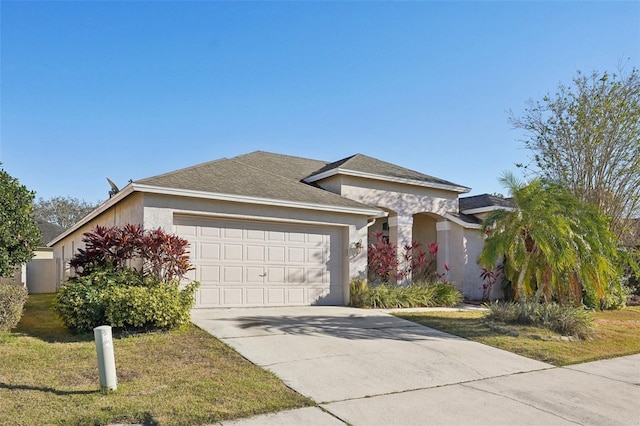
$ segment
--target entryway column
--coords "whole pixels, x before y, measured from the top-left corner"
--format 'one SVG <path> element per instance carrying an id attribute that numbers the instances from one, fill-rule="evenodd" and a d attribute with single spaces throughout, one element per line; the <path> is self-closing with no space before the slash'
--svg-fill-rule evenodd
<path id="1" fill-rule="evenodd" d="M 446 274 L 445 264 L 451 265 L 450 258 L 450 241 L 451 222 L 444 220 L 436 223 L 438 249 L 437 262 L 437 272 L 440 276 Z"/>
<path id="2" fill-rule="evenodd" d="M 403 263 L 404 245 L 411 245 L 412 241 L 413 216 L 394 216 L 388 218 L 389 230 L 389 241 L 397 246 L 397 254 L 400 268 L 404 267 Z M 404 282 L 410 282 L 411 277 L 408 277 Z"/>

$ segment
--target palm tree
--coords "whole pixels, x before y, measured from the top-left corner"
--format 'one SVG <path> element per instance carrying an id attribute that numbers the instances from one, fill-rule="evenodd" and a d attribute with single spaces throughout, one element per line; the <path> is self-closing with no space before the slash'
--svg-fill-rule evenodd
<path id="1" fill-rule="evenodd" d="M 609 231 L 608 220 L 593 207 L 583 203 L 556 184 L 537 178 L 525 185 L 509 173 L 505 173 L 500 180 L 510 192 L 516 208 L 512 210 L 497 210 L 486 218 L 482 226 L 487 239 L 479 260 L 481 266 L 493 268 L 503 257 L 507 259 L 505 270 L 506 277 L 514 283 L 516 296 L 519 300 L 533 295 L 538 302 L 542 296 L 548 301 L 554 296 L 561 304 L 571 301 L 577 304 L 582 302 L 582 290 L 586 291 L 600 299 L 609 293 L 609 285 L 618 279 L 619 272 L 616 266 L 619 254 L 614 235 Z"/>

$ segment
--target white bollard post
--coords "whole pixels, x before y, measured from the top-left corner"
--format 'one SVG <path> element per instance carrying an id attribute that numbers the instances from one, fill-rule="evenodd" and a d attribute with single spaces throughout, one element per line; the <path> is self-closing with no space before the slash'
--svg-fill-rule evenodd
<path id="1" fill-rule="evenodd" d="M 117 380 L 112 335 L 112 326 L 105 325 L 94 328 L 94 335 L 97 352 L 100 381 L 101 390 L 115 391 L 117 388 Z"/>

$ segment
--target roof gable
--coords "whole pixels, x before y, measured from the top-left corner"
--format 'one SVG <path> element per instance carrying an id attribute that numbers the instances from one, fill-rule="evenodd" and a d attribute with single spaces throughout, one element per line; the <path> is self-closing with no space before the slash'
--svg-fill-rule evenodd
<path id="1" fill-rule="evenodd" d="M 306 182 L 314 182 L 335 174 L 341 174 L 358 175 L 371 178 L 377 177 L 383 180 L 392 180 L 410 184 L 415 184 L 456 191 L 457 192 L 468 192 L 470 188 L 412 170 L 387 162 L 380 160 L 361 154 L 357 154 L 326 165 L 305 179 Z"/>

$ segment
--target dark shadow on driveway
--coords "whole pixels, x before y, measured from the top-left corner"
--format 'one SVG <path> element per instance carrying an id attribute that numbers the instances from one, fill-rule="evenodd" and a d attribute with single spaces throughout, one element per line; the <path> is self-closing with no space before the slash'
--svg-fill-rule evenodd
<path id="1" fill-rule="evenodd" d="M 360 339 L 371 339 L 372 337 L 396 340 L 412 341 L 436 339 L 440 340 L 445 339 L 466 340 L 460 337 L 437 330 L 406 320 L 392 316 L 382 315 L 366 315 L 360 316 L 355 314 L 350 316 L 301 315 L 283 315 L 279 316 L 259 315 L 238 316 L 230 318 L 211 318 L 206 321 L 227 321 L 232 322 L 238 327 L 244 330 L 253 330 L 277 334 L 305 335 L 318 334 L 324 334 L 329 336 L 353 340 Z"/>

